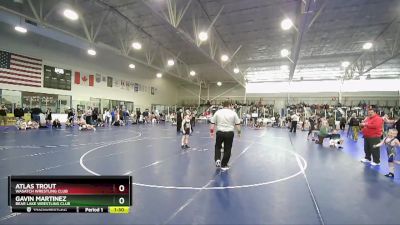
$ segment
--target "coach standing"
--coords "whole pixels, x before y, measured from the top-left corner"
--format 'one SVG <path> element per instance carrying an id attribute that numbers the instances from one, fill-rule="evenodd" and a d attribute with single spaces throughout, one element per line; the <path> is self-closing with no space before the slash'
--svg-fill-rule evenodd
<path id="1" fill-rule="evenodd" d="M 229 168 L 228 164 L 231 154 L 231 152 L 234 135 L 235 125 L 240 138 L 241 131 L 240 126 L 240 121 L 237 114 L 229 108 L 230 104 L 229 102 L 223 102 L 223 109 L 218 110 L 211 119 L 211 123 L 210 132 L 212 138 L 214 134 L 215 126 L 216 124 L 216 131 L 215 154 L 215 162 L 217 167 L 221 167 L 222 170 L 228 170 Z M 224 144 L 224 150 L 222 162 L 221 161 L 221 152 L 222 144 Z"/>
<path id="2" fill-rule="evenodd" d="M 383 120 L 379 115 L 377 115 L 374 109 L 369 109 L 368 112 L 368 116 L 361 125 L 363 127 L 362 132 L 364 136 L 364 146 L 365 158 L 361 159 L 361 162 L 370 162 L 372 166 L 375 166 L 380 165 L 380 148 L 372 147 L 380 142 L 380 139 L 382 134 Z M 371 157 L 372 154 L 373 163 L 372 161 L 371 163 Z"/>

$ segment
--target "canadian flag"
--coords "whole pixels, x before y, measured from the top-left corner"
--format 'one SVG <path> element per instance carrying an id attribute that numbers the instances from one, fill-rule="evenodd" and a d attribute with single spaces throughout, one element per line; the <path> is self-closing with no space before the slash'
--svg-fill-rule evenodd
<path id="1" fill-rule="evenodd" d="M 86 75 L 79 73 L 81 72 L 76 71 L 75 74 L 75 76 L 74 83 L 79 85 L 88 86 L 94 86 L 94 75 Z"/>

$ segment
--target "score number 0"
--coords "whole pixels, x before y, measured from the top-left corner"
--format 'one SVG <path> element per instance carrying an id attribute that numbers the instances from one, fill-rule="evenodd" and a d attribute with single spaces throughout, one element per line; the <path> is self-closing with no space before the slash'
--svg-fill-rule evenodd
<path id="1" fill-rule="evenodd" d="M 118 189 L 120 192 L 124 192 L 125 190 L 125 186 L 123 185 L 119 185 Z M 125 201 L 124 197 L 120 197 L 119 200 L 119 204 L 123 205 L 125 202 Z"/>

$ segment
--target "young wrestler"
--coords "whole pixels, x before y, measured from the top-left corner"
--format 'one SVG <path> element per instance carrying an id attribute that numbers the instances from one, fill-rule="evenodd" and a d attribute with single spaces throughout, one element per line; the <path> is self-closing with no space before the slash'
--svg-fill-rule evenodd
<path id="1" fill-rule="evenodd" d="M 53 122 L 52 127 L 55 128 L 61 128 L 61 123 L 57 117 Z"/>
<path id="2" fill-rule="evenodd" d="M 182 125 L 181 130 L 183 135 L 182 138 L 181 144 L 181 148 L 184 149 L 190 148 L 188 145 L 189 141 L 189 137 L 192 132 L 191 121 L 191 116 L 190 111 L 187 110 L 186 113 L 187 114 L 184 118 L 182 122 Z"/>
<path id="3" fill-rule="evenodd" d="M 91 125 L 86 123 L 86 121 L 82 116 L 78 124 L 79 126 L 79 130 L 92 130 L 96 131 L 96 128 L 95 127 Z"/>
<path id="4" fill-rule="evenodd" d="M 338 132 L 339 131 L 335 129 L 330 136 L 330 147 L 339 148 L 339 149 L 343 148 L 343 140 Z"/>
<path id="5" fill-rule="evenodd" d="M 383 145 L 385 145 L 387 150 L 389 167 L 389 173 L 384 176 L 391 178 L 394 178 L 394 163 L 399 164 L 400 164 L 400 161 L 396 161 L 395 159 L 396 153 L 396 147 L 400 146 L 400 142 L 399 141 L 396 137 L 397 133 L 397 130 L 393 129 L 390 129 L 388 132 L 388 136 L 378 144 L 373 146 L 374 148 L 379 147 Z"/>

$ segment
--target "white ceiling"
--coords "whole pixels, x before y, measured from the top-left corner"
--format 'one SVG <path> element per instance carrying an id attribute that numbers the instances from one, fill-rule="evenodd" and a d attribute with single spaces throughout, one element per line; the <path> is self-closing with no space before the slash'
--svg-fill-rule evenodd
<path id="1" fill-rule="evenodd" d="M 294 69 L 292 80 L 323 80 L 356 79 L 360 76 L 358 70 L 365 71 L 369 68 L 376 67 L 367 73 L 360 74 L 372 78 L 400 78 L 400 36 L 400 0 L 190 0 L 96 0 L 66 1 L 42 0 L 8 0 L 0 2 L 0 13 L 7 11 L 27 17 L 41 24 L 47 24 L 86 39 L 91 39 L 96 44 L 102 43 L 118 49 L 132 57 L 185 79 L 189 79 L 188 70 L 195 69 L 200 80 L 207 82 L 226 81 L 244 83 L 244 82 L 285 81 L 290 79 L 290 69 Z M 215 25 L 210 28 L 210 40 L 199 46 L 196 42 L 196 31 L 207 29 L 216 17 Z M 62 10 L 69 6 L 78 11 L 82 20 L 78 22 L 67 21 L 62 15 Z M 169 20 L 168 4 L 177 11 L 185 12 L 179 25 L 175 28 Z M 280 27 L 280 22 L 287 17 L 291 18 L 297 28 L 284 32 Z M 222 64 L 219 59 L 222 53 L 231 55 L 239 48 L 238 52 L 229 63 Z M 139 52 L 131 50 L 129 46 L 134 39 L 143 43 L 143 50 Z M 176 57 L 180 63 L 172 69 L 165 66 L 167 58 Z M 368 54 L 361 46 L 368 41 L 374 41 L 374 48 Z M 341 61 L 349 61 L 356 72 L 354 73 L 341 67 Z M 282 48 L 291 50 L 290 60 L 279 55 Z M 232 70 L 237 66 L 242 72 L 235 75 Z M 281 70 L 280 65 L 289 65 L 289 71 Z M 302 35 L 300 41 L 296 44 L 296 38 Z M 93 36 L 98 29 L 98 34 L 94 40 Z M 151 62 L 147 60 L 149 56 L 154 58 Z M 216 53 L 213 58 L 211 48 Z M 370 60 L 373 51 L 374 61 Z M 86 33 L 83 23 L 88 28 Z M 307 13 L 302 7 L 308 8 Z M 298 51 L 298 60 L 295 59 Z"/>

